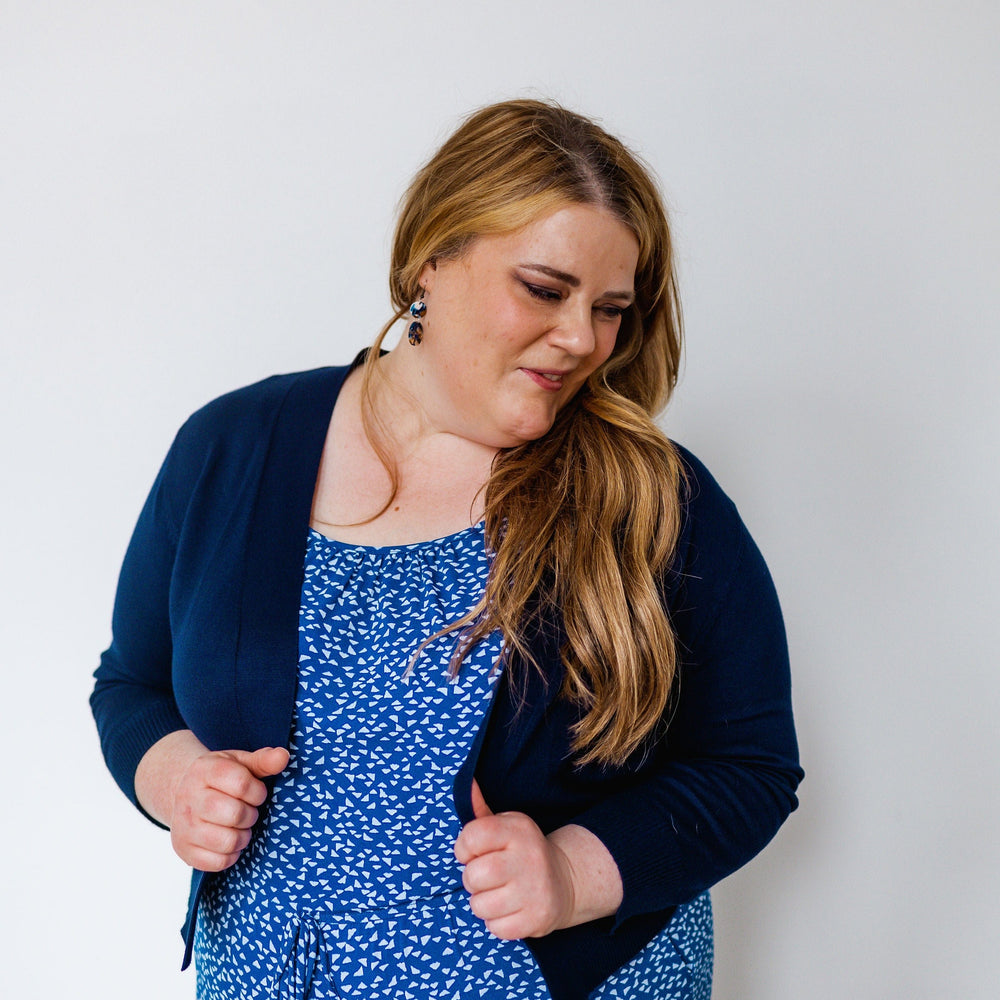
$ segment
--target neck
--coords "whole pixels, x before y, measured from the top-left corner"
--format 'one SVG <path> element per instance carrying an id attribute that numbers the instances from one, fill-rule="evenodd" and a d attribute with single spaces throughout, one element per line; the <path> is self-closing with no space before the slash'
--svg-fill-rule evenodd
<path id="1" fill-rule="evenodd" d="M 370 402 L 375 431 L 379 433 L 385 446 L 402 471 L 410 462 L 430 463 L 448 468 L 460 461 L 464 466 L 483 469 L 482 483 L 488 478 L 491 465 L 498 449 L 456 434 L 434 419 L 433 393 L 422 375 L 420 357 L 413 357 L 414 349 L 401 341 L 393 351 L 377 360 L 371 384 Z"/>

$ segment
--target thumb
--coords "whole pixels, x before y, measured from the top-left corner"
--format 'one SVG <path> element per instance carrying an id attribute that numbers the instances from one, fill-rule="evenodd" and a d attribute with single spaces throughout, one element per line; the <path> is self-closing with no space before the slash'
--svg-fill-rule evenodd
<path id="1" fill-rule="evenodd" d="M 246 755 L 241 762 L 256 778 L 263 778 L 280 774 L 288 764 L 290 754 L 287 749 L 279 747 L 265 747 Z"/>
<path id="2" fill-rule="evenodd" d="M 495 815 L 486 802 L 479 785 L 477 781 L 473 777 L 472 784 L 472 792 L 471 796 L 474 816 L 476 819 Z"/>

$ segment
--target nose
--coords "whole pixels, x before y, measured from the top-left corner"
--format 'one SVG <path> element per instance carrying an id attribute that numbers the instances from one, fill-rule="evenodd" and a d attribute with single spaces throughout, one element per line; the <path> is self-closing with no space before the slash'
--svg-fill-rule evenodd
<path id="1" fill-rule="evenodd" d="M 549 342 L 576 357 L 586 357 L 596 349 L 597 341 L 592 313 L 589 306 L 584 308 L 568 308 L 562 311 L 557 323 L 550 331 Z"/>

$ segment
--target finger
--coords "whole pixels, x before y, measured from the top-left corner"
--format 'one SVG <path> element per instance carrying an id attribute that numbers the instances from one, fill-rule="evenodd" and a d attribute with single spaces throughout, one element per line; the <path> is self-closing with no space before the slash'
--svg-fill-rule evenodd
<path id="1" fill-rule="evenodd" d="M 205 823 L 200 823 L 189 827 L 174 828 L 171 832 L 172 843 L 176 853 L 191 866 L 204 871 L 218 871 L 233 865 L 250 841 L 250 831 L 236 830 Z"/>
<path id="2" fill-rule="evenodd" d="M 475 778 L 473 778 L 471 796 L 474 818 L 481 818 L 494 815 L 492 811 L 486 802 L 479 785 Z"/>
<path id="3" fill-rule="evenodd" d="M 264 783 L 256 778 L 249 768 L 248 764 L 252 754 L 241 751 L 225 751 L 208 755 L 200 762 L 202 770 L 201 778 L 205 786 L 216 790 L 255 807 L 260 806 L 267 799 L 267 788 Z"/>
<path id="4" fill-rule="evenodd" d="M 248 844 L 251 838 L 251 831 L 222 826 L 205 822 L 194 825 L 188 835 L 188 839 L 192 846 L 220 855 L 238 855 Z"/>
<path id="5" fill-rule="evenodd" d="M 470 898 L 470 908 L 475 915 L 485 921 L 492 921 L 518 913 L 521 908 L 512 901 L 510 894 L 503 889 L 494 889 L 489 891 L 474 893 Z"/>
<path id="6" fill-rule="evenodd" d="M 464 836 L 464 829 L 456 840 L 453 850 L 454 855 L 456 859 L 460 864 L 465 865 L 475 857 L 468 845 L 467 840 Z"/>
<path id="7" fill-rule="evenodd" d="M 290 757 L 288 750 L 283 747 L 268 747 L 259 749 L 252 754 L 249 769 L 257 778 L 261 778 L 278 775 L 287 767 Z"/>
<path id="8" fill-rule="evenodd" d="M 488 816 L 470 821 L 462 829 L 456 841 L 455 850 L 456 858 L 464 865 L 473 857 L 494 851 L 504 850 L 516 843 L 526 844 L 544 839 L 543 835 L 532 819 L 523 813 L 509 812 Z"/>
<path id="9" fill-rule="evenodd" d="M 496 889 L 505 885 L 511 881 L 511 874 L 508 870 L 507 858 L 505 852 L 491 852 L 476 857 L 466 864 L 462 877 L 463 886 L 471 894 L 479 893 Z"/>
<path id="10" fill-rule="evenodd" d="M 538 936 L 538 932 L 524 917 L 524 913 L 518 912 L 510 915 L 488 920 L 485 924 L 488 931 L 495 937 L 505 940 L 519 940 L 524 938 Z"/>
<path id="11" fill-rule="evenodd" d="M 290 756 L 288 750 L 282 747 L 264 747 L 252 752 L 240 750 L 224 750 L 221 754 L 241 764 L 257 778 L 264 778 L 279 774 L 287 766 Z"/>
<path id="12" fill-rule="evenodd" d="M 249 830 L 255 825 L 259 816 L 259 810 L 242 800 L 211 788 L 206 788 L 202 796 L 196 813 L 199 819 L 215 825 L 237 829 Z"/>
<path id="13" fill-rule="evenodd" d="M 467 864 L 473 859 L 483 854 L 503 850 L 507 845 L 510 839 L 504 824 L 495 816 L 472 821 L 463 827 L 455 843 L 454 852 L 457 860 L 463 864 Z"/>
<path id="14" fill-rule="evenodd" d="M 232 867 L 240 857 L 239 853 L 228 855 L 221 855 L 198 848 L 189 848 L 185 850 L 179 847 L 175 847 L 176 852 L 181 859 L 192 868 L 205 872 L 220 872 Z"/>

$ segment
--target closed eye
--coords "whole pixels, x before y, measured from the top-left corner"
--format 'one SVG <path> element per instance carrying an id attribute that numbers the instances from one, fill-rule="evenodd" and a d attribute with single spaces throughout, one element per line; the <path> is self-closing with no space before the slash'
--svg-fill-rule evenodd
<path id="1" fill-rule="evenodd" d="M 552 289 L 522 281 L 522 283 L 531 296 L 543 301 L 552 302 L 561 300 L 562 296 L 559 292 Z"/>
<path id="2" fill-rule="evenodd" d="M 600 313 L 606 318 L 611 319 L 621 319 L 625 311 L 623 307 L 609 305 L 595 306 L 595 310 Z"/>

